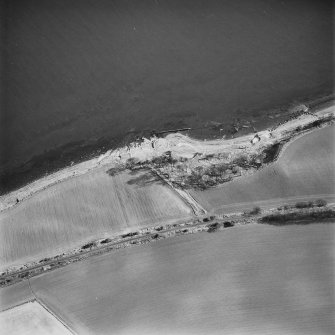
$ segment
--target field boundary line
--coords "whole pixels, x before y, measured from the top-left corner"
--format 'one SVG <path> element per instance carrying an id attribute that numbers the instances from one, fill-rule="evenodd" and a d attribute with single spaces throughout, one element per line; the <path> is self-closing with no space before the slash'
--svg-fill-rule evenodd
<path id="1" fill-rule="evenodd" d="M 307 135 L 322 129 L 325 128 L 334 126 L 335 122 L 335 121 L 330 121 L 330 122 L 322 125 L 318 127 L 303 131 L 302 132 L 291 137 L 290 138 L 282 139 L 284 141 L 282 146 L 278 154 L 273 161 L 270 162 L 265 164 L 262 164 L 261 167 L 256 170 L 251 170 L 253 169 L 242 171 L 242 174 L 228 181 L 221 184 L 217 184 L 212 188 L 215 189 L 223 188 L 228 184 L 235 183 L 233 182 L 244 180 L 255 174 L 256 174 L 263 170 L 267 168 L 273 167 L 285 152 L 289 146 L 295 142 L 297 140 Z"/>
<path id="2" fill-rule="evenodd" d="M 285 143 L 283 145 L 275 160 L 269 164 L 267 165 L 270 165 L 278 161 L 285 152 L 289 146 L 299 139 L 307 135 L 322 129 L 325 128 L 334 126 L 334 122 L 333 121 L 329 121 L 331 122 L 323 124 L 321 126 L 303 131 L 298 134 L 297 134 L 292 137 Z"/>
<path id="3" fill-rule="evenodd" d="M 15 308 L 26 304 L 35 302 L 36 300 L 36 298 L 34 294 L 34 298 L 28 300 L 23 302 L 7 308 L 3 310 L 0 310 L 0 313 L 5 312 L 7 311 Z"/>
<path id="4" fill-rule="evenodd" d="M 182 190 L 175 187 L 174 186 L 171 181 L 170 181 L 166 178 L 156 169 L 150 166 L 150 170 L 161 179 L 176 193 L 177 193 L 180 198 L 191 208 L 193 212 L 196 216 L 200 216 L 206 214 L 207 210 L 202 207 L 190 194 L 190 193 L 185 190 Z"/>
<path id="5" fill-rule="evenodd" d="M 34 298 L 21 303 L 0 311 L 0 313 L 2 313 L 16 308 L 27 304 L 29 303 L 33 303 L 35 302 L 39 304 L 42 308 L 46 310 L 48 314 L 49 314 L 59 322 L 72 334 L 77 335 L 77 333 L 76 333 L 68 326 L 66 324 L 62 319 L 50 310 L 40 299 L 36 297 L 35 292 L 34 294 L 31 288 L 32 293 L 34 296 Z"/>
<path id="6" fill-rule="evenodd" d="M 160 236 L 163 238 L 168 238 L 180 235 L 197 233 L 206 230 L 208 227 L 209 221 L 213 221 L 215 218 L 222 220 L 227 220 L 227 218 L 233 218 L 236 226 L 238 225 L 253 224 L 257 223 L 257 217 L 244 216 L 243 214 L 237 213 L 229 213 L 229 215 L 225 215 L 219 214 L 215 216 L 208 218 L 195 217 L 177 225 L 167 226 L 165 228 L 159 227 L 153 227 L 154 231 L 143 230 L 140 235 L 132 236 L 129 238 L 122 240 L 118 240 L 110 244 L 80 253 L 67 256 L 60 261 L 56 259 L 51 260 L 46 263 L 34 266 L 17 272 L 4 275 L 3 279 L 10 278 L 10 284 L 5 285 L 3 281 L 1 289 L 26 279 L 22 279 L 21 273 L 26 272 L 25 276 L 28 281 L 32 294 L 38 299 L 30 284 L 30 277 L 41 276 L 51 268 L 50 266 L 46 271 L 44 268 L 46 264 L 52 264 L 56 263 L 52 269 L 57 269 L 79 261 L 83 261 L 89 257 L 98 256 L 113 250 L 115 251 L 137 245 L 144 245 L 156 241 Z M 268 208 L 265 213 L 270 213 L 276 208 Z M 325 209 L 329 208 L 333 209 L 334 206 L 328 207 L 326 205 Z"/>
<path id="7" fill-rule="evenodd" d="M 71 333 L 71 334 L 76 335 L 78 334 L 72 330 L 62 319 L 61 317 L 60 317 L 55 313 L 48 307 L 46 305 L 40 298 L 36 298 L 36 302 L 43 308 L 59 322 Z"/>
<path id="8" fill-rule="evenodd" d="M 51 315 L 59 322 L 72 334 L 77 335 L 62 319 L 62 318 L 55 313 L 48 307 L 46 305 L 40 298 L 38 298 L 31 286 L 30 280 L 28 277 L 28 282 L 31 292 L 35 299 L 34 300 Z"/>
<path id="9" fill-rule="evenodd" d="M 234 203 L 230 204 L 214 207 L 210 210 L 213 211 L 222 210 L 231 207 L 235 207 L 244 206 L 246 210 L 247 207 L 248 209 L 248 205 L 252 206 L 265 204 L 270 203 L 282 202 L 283 203 L 293 201 L 306 201 L 311 199 L 324 198 L 335 200 L 335 194 L 314 194 L 316 195 L 297 196 L 281 198 L 275 198 L 263 200 L 259 200 L 247 202 Z M 331 205 L 334 203 L 332 202 L 327 204 Z"/>

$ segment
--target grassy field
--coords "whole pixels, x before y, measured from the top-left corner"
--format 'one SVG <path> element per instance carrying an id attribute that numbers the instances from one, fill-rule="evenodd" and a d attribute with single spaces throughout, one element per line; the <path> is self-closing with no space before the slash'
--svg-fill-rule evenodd
<path id="1" fill-rule="evenodd" d="M 335 311 L 333 286 L 334 244 L 335 225 L 330 224 L 306 226 L 273 227 L 267 226 L 248 226 L 233 228 L 213 234 L 204 233 L 159 241 L 151 245 L 121 250 L 116 254 L 99 256 L 30 280 L 32 287 L 37 296 L 64 320 L 69 326 L 80 334 L 273 334 L 333 334 L 335 330 L 333 315 Z"/>
<path id="2" fill-rule="evenodd" d="M 192 213 L 186 205 L 168 186 L 164 185 L 147 171 L 133 174 L 124 173 L 111 177 L 104 168 L 73 179 L 71 179 L 49 188 L 41 192 L 10 210 L 0 213 L 0 240 L 2 241 L 0 249 L 1 267 L 4 268 L 13 264 L 19 264 L 32 260 L 36 260 L 59 253 L 78 246 L 87 241 L 105 236 L 107 234 L 114 234 L 148 225 L 160 224 L 169 220 L 185 218 Z"/>
<path id="3" fill-rule="evenodd" d="M 191 192 L 194 198 L 198 200 L 207 210 L 213 210 L 218 213 L 236 210 L 250 204 L 266 205 L 269 201 L 273 203 L 284 203 L 288 200 L 292 202 L 296 201 L 302 197 L 328 197 L 335 194 L 335 166 L 334 135 L 335 127 L 331 126 L 308 134 L 296 140 L 286 148 L 279 160 L 275 163 L 252 175 L 241 178 L 217 188 L 201 191 L 195 191 Z"/>
<path id="4" fill-rule="evenodd" d="M 43 335 L 47 334 L 54 335 L 61 335 L 72 334 L 66 327 L 47 311 L 37 302 L 30 302 L 0 313 L 0 325 L 2 334 Z"/>

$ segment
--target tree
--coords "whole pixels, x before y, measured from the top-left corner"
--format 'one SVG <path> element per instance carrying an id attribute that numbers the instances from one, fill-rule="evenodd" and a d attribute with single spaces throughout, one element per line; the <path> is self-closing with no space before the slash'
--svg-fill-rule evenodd
<path id="1" fill-rule="evenodd" d="M 153 164 L 159 167 L 163 166 L 168 160 L 168 158 L 167 157 L 163 155 L 164 156 L 158 156 L 153 158 L 152 161 Z"/>
<path id="2" fill-rule="evenodd" d="M 136 163 L 137 162 L 135 158 L 131 157 L 132 158 L 128 158 L 126 162 L 126 167 L 127 169 L 131 169 Z"/>
<path id="3" fill-rule="evenodd" d="M 245 167 L 248 166 L 248 157 L 246 155 L 242 155 L 242 156 L 236 158 L 233 162 L 235 164 L 241 167 Z"/>
<path id="4" fill-rule="evenodd" d="M 309 201 L 310 202 L 297 202 L 295 205 L 296 208 L 300 209 L 304 208 L 308 208 L 313 207 L 313 202 Z"/>
<path id="5" fill-rule="evenodd" d="M 261 212 L 261 208 L 259 206 L 255 206 L 249 213 L 249 214 L 254 215 L 260 214 Z"/>
<path id="6" fill-rule="evenodd" d="M 111 243 L 109 242 L 113 241 L 109 238 L 107 238 L 103 240 L 102 239 L 101 244 Z"/>
<path id="7" fill-rule="evenodd" d="M 240 168 L 237 166 L 233 166 L 232 171 L 235 175 L 236 174 L 240 172 Z"/>
<path id="8" fill-rule="evenodd" d="M 225 173 L 225 172 L 228 168 L 228 165 L 226 164 L 220 164 L 218 165 L 217 166 L 217 170 L 221 175 Z"/>
<path id="9" fill-rule="evenodd" d="M 195 166 L 195 170 L 198 174 L 202 174 L 204 170 L 205 169 L 201 166 L 197 166 L 196 168 Z"/>
<path id="10" fill-rule="evenodd" d="M 323 207 L 327 205 L 327 201 L 323 199 L 317 199 L 315 202 L 315 206 L 319 207 Z"/>
<path id="11" fill-rule="evenodd" d="M 178 162 L 178 160 L 174 158 L 172 158 L 170 162 L 173 167 L 174 167 L 177 162 Z"/>
<path id="12" fill-rule="evenodd" d="M 220 224 L 217 222 L 207 225 L 208 229 L 207 232 L 212 233 L 212 232 L 216 232 L 220 227 Z"/>

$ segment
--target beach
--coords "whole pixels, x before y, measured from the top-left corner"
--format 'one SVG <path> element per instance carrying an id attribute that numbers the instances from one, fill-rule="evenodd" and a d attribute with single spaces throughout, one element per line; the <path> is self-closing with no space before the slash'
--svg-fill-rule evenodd
<path id="1" fill-rule="evenodd" d="M 335 109 L 333 105 L 314 111 L 313 115 L 309 114 L 304 114 L 280 125 L 276 129 L 271 132 L 270 138 L 268 129 L 258 133 L 261 139 L 256 145 L 250 143 L 256 134 L 248 135 L 236 138 L 206 141 L 202 140 L 196 140 L 180 134 L 170 134 L 163 138 L 145 139 L 143 143 L 139 144 L 132 144 L 128 146 L 109 151 L 104 154 L 92 159 L 66 168 L 51 174 L 21 188 L 0 197 L 0 211 L 6 210 L 17 205 L 34 194 L 41 191 L 46 188 L 64 181 L 70 178 L 76 178 L 84 175 L 88 172 L 100 167 L 105 166 L 112 168 L 126 163 L 129 158 L 133 158 L 142 161 L 148 160 L 161 155 L 170 150 L 174 156 L 179 157 L 191 158 L 195 153 L 201 152 L 207 154 L 215 154 L 225 151 L 235 154 L 242 152 L 258 152 L 260 149 L 285 137 L 287 133 L 298 127 L 311 123 L 318 118 L 335 115 Z"/>

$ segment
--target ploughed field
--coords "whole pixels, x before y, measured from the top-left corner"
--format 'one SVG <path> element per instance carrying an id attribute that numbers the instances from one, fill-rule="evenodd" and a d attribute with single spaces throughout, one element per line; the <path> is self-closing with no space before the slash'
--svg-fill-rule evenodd
<path id="1" fill-rule="evenodd" d="M 220 213 L 238 211 L 254 205 L 274 206 L 282 204 L 286 202 L 294 202 L 300 199 L 315 198 L 320 197 L 329 200 L 334 200 L 335 188 L 335 152 L 334 148 L 335 138 L 335 126 L 329 126 L 305 135 L 297 139 L 288 146 L 277 161 L 252 175 L 238 178 L 220 187 L 210 189 L 203 191 L 192 191 L 192 196 L 203 206 L 208 210 Z"/>
<path id="2" fill-rule="evenodd" d="M 0 214 L 0 236 L 1 244 L 0 251 L 1 267 L 6 268 L 11 265 L 21 264 L 33 260 L 37 261 L 45 257 L 53 256 L 57 254 L 79 246 L 89 240 L 111 235 L 149 225 L 161 224 L 167 221 L 186 218 L 191 215 L 191 210 L 173 191 L 150 173 L 146 171 L 131 173 L 122 173 L 115 176 L 110 175 L 107 168 L 101 168 L 78 177 L 73 178 L 43 190 L 17 206 Z"/>
<path id="3" fill-rule="evenodd" d="M 0 323 L 1 331 L 5 334 L 43 335 L 47 334 L 52 335 L 66 335 L 72 333 L 67 328 L 50 313 L 37 302 L 35 301 L 26 303 L 9 310 L 0 313 Z"/>
<path id="4" fill-rule="evenodd" d="M 333 282 L 335 225 L 331 224 L 314 224 L 307 226 L 295 226 L 277 227 L 260 225 L 231 228 L 214 234 L 202 233 L 163 240 L 149 245 L 121 250 L 117 253 L 101 255 L 31 279 L 32 288 L 36 295 L 71 328 L 81 334 L 254 334 L 334 334 L 335 328 L 333 316 L 335 312 Z M 10 299 L 6 291 L 0 290 L 0 299 L 5 302 Z"/>

